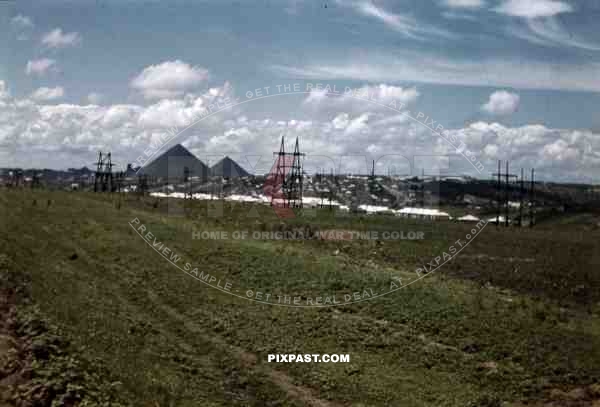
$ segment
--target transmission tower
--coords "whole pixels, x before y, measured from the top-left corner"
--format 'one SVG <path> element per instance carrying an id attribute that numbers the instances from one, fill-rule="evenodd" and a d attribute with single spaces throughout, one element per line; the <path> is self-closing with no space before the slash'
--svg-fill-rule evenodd
<path id="1" fill-rule="evenodd" d="M 114 192 L 118 185 L 115 182 L 112 170 L 113 166 L 111 159 L 111 153 L 109 152 L 105 155 L 99 152 L 95 175 L 94 184 L 94 192 Z"/>
<path id="2" fill-rule="evenodd" d="M 274 176 L 268 181 L 274 190 L 271 196 L 271 204 L 286 207 L 302 207 L 303 185 L 302 158 L 306 155 L 300 152 L 298 137 L 296 139 L 293 153 L 287 153 L 285 150 L 285 138 L 282 136 L 280 148 L 279 152 L 274 153 L 277 157 L 276 170 Z"/>

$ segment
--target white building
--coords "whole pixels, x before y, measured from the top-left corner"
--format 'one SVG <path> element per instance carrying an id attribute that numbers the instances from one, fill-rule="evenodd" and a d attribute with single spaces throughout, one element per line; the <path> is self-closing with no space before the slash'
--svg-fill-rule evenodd
<path id="1" fill-rule="evenodd" d="M 402 209 L 395 211 L 396 216 L 412 218 L 440 219 L 445 219 L 449 220 L 453 218 L 447 213 L 439 211 L 438 209 L 420 208 L 407 207 Z"/>
<path id="2" fill-rule="evenodd" d="M 477 217 L 469 214 L 458 218 L 457 220 L 459 221 L 468 222 L 476 222 L 480 221 L 480 218 Z"/>

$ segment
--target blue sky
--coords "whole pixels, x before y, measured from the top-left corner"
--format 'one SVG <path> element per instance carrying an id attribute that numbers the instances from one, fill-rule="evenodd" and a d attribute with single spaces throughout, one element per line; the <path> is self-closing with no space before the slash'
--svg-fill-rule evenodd
<path id="1" fill-rule="evenodd" d="M 598 181 L 600 158 L 600 31 L 597 27 L 600 3 L 570 0 L 543 0 L 317 1 L 287 0 L 245 1 L 37 0 L 0 3 L 0 37 L 5 46 L 0 49 L 0 100 L 0 165 L 44 166 L 59 168 L 92 162 L 97 148 L 111 149 L 125 162 L 133 161 L 153 138 L 179 118 L 182 126 L 187 115 L 211 98 L 245 94 L 248 89 L 291 82 L 317 82 L 387 90 L 408 104 L 410 112 L 424 111 L 465 143 L 490 170 L 483 174 L 472 173 L 472 166 L 457 164 L 451 171 L 486 177 L 497 159 L 512 159 L 516 165 L 539 168 L 547 179 Z M 403 155 L 453 155 L 412 124 L 385 126 L 381 120 L 391 114 L 364 104 L 333 102 L 301 95 L 237 107 L 182 134 L 179 140 L 197 154 L 219 154 L 225 145 L 232 153 L 268 156 L 282 134 L 300 135 L 308 147 L 340 157 L 349 152 L 365 151 L 374 156 L 402 144 Z M 326 142 L 322 132 L 340 132 L 332 145 Z M 347 130 L 354 119 L 362 125 L 357 132 Z"/>

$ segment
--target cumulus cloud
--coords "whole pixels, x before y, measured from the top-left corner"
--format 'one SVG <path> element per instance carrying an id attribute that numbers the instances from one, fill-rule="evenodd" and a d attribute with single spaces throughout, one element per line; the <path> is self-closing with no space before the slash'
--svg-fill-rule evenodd
<path id="1" fill-rule="evenodd" d="M 135 123 L 143 109 L 135 105 L 111 105 L 104 112 L 104 114 L 100 122 L 102 128 L 113 129 L 125 126 L 129 123 Z"/>
<path id="2" fill-rule="evenodd" d="M 25 16 L 20 14 L 19 14 L 11 18 L 11 24 L 19 28 L 32 28 L 34 25 L 30 17 Z"/>
<path id="3" fill-rule="evenodd" d="M 482 110 L 490 114 L 497 115 L 508 115 L 516 112 L 519 106 L 520 102 L 520 96 L 515 93 L 511 93 L 507 91 L 496 91 L 491 94 L 487 103 L 482 106 Z"/>
<path id="4" fill-rule="evenodd" d="M 87 95 L 87 101 L 91 104 L 97 105 L 100 104 L 103 98 L 103 97 L 100 93 L 92 92 Z"/>
<path id="5" fill-rule="evenodd" d="M 134 89 L 141 92 L 146 99 L 153 99 L 174 98 L 183 95 L 186 91 L 190 91 L 196 88 L 207 80 L 209 76 L 208 70 L 198 66 L 193 66 L 179 60 L 167 61 L 160 64 L 147 67 L 131 81 L 130 86 Z"/>
<path id="6" fill-rule="evenodd" d="M 494 9 L 496 12 L 512 16 L 527 18 L 550 17 L 555 15 L 574 11 L 574 8 L 569 4 L 565 2 L 556 0 L 529 0 L 525 1 L 521 0 L 504 0 L 504 2 Z"/>
<path id="7" fill-rule="evenodd" d="M 282 133 L 289 142 L 299 136 L 302 150 L 307 153 L 305 168 L 307 173 L 324 168 L 334 168 L 342 172 L 369 173 L 371 159 L 377 160 L 392 157 L 389 162 L 398 166 L 409 158 L 427 156 L 445 162 L 450 158 L 453 163 L 450 170 L 459 167 L 463 173 L 474 173 L 473 169 L 463 157 L 458 155 L 455 148 L 439 137 L 432 136 L 430 131 L 420 124 L 410 121 L 381 125 L 379 121 L 370 119 L 365 115 L 339 114 L 330 121 L 313 121 L 309 126 L 295 127 L 292 121 L 247 120 L 243 123 L 231 122 L 220 131 L 208 139 L 190 140 L 190 144 L 198 147 L 197 154 L 217 154 L 227 151 L 240 157 L 251 155 L 271 159 L 271 152 L 279 143 Z M 596 166 L 600 164 L 600 156 L 594 153 L 600 146 L 600 137 L 592 131 L 547 128 L 542 125 L 530 125 L 518 127 L 507 127 L 496 123 L 478 122 L 463 128 L 451 129 L 444 132 L 447 137 L 453 136 L 466 146 L 461 151 L 469 150 L 484 164 L 483 177 L 494 170 L 498 159 L 510 159 L 515 166 L 538 168 L 540 176 L 546 179 L 582 179 L 594 176 Z"/>
<path id="8" fill-rule="evenodd" d="M 444 6 L 452 8 L 459 8 L 474 9 L 484 7 L 486 3 L 482 0 L 443 0 L 442 3 Z"/>
<path id="9" fill-rule="evenodd" d="M 345 129 L 344 134 L 347 135 L 351 135 L 366 129 L 368 128 L 367 122 L 369 118 L 369 113 L 365 113 L 355 118 L 350 121 Z"/>
<path id="10" fill-rule="evenodd" d="M 267 172 L 273 163 L 273 151 L 277 149 L 283 134 L 290 144 L 298 135 L 302 151 L 307 153 L 305 169 L 308 173 L 331 168 L 348 173 L 369 173 L 371 159 L 389 158 L 390 166 L 408 162 L 405 157 L 425 156 L 429 157 L 440 156 L 443 162 L 449 156 L 464 164 L 461 172 L 474 174 L 473 167 L 456 153 L 456 149 L 421 124 L 397 113 L 381 111 L 330 111 L 325 116 L 307 115 L 300 109 L 292 109 L 276 118 L 266 112 L 248 108 L 207 118 L 186 131 L 174 141 L 183 143 L 204 161 L 213 163 L 226 154 L 257 174 Z M 170 100 L 161 100 L 147 106 L 131 104 L 104 105 L 45 104 L 32 98 L 21 99 L 10 97 L 5 82 L 0 82 L 0 146 L 14 146 L 15 165 L 66 167 L 74 162 L 93 161 L 98 150 L 110 150 L 119 162 L 133 161 L 155 141 L 176 126 L 177 133 L 182 130 L 210 104 L 221 98 L 235 96 L 229 84 Z M 511 127 L 481 121 L 465 127 L 446 130 L 445 136 L 455 135 L 492 173 L 497 159 L 510 159 L 515 166 L 538 169 L 541 177 L 579 180 L 594 176 L 600 163 L 600 135 L 590 130 L 555 129 L 540 125 Z M 54 88 L 38 92 L 48 95 L 61 93 Z"/>
<path id="11" fill-rule="evenodd" d="M 448 131 L 462 140 L 475 152 L 478 147 L 483 154 L 481 158 L 487 162 L 487 167 L 494 168 L 494 159 L 510 159 L 512 164 L 517 167 L 536 168 L 545 179 L 566 180 L 591 180 L 597 177 L 595 167 L 600 165 L 600 155 L 595 153 L 600 147 L 600 135 L 590 130 L 554 129 L 541 125 L 530 125 L 518 127 L 508 127 L 495 123 L 477 122 L 466 128 Z"/>
<path id="12" fill-rule="evenodd" d="M 314 88 L 308 94 L 303 101 L 302 106 L 311 110 L 312 115 L 332 116 L 330 114 L 347 113 L 356 114 L 358 115 L 367 112 L 386 110 L 386 107 L 393 101 L 397 109 L 402 109 L 404 105 L 408 105 L 416 101 L 420 95 L 419 91 L 413 87 L 405 87 L 393 86 L 385 84 L 366 86 L 354 88 L 348 87 L 334 88 L 327 86 L 320 89 Z M 367 103 L 365 100 L 372 101 Z"/>
<path id="13" fill-rule="evenodd" d="M 545 159 L 553 161 L 563 162 L 568 161 L 573 161 L 577 160 L 580 156 L 580 151 L 565 140 L 559 139 L 552 143 L 548 144 L 543 147 L 542 154 Z"/>
<path id="14" fill-rule="evenodd" d="M 28 61 L 26 66 L 25 71 L 27 75 L 37 75 L 42 76 L 56 67 L 56 61 L 53 59 L 43 58 L 41 59 Z"/>
<path id="15" fill-rule="evenodd" d="M 1 80 L 0 81 L 0 100 L 8 98 L 10 95 L 6 84 L 5 81 Z"/>
<path id="16" fill-rule="evenodd" d="M 390 86 L 385 84 L 381 84 L 377 86 L 364 88 L 355 93 L 359 96 L 364 95 L 369 95 L 376 100 L 386 103 L 392 100 L 406 104 L 413 102 L 421 95 L 416 88 L 405 88 L 394 86 Z"/>
<path id="17" fill-rule="evenodd" d="M 349 114 L 347 113 L 340 113 L 333 119 L 332 123 L 335 129 L 344 129 L 348 126 L 349 122 Z"/>
<path id="18" fill-rule="evenodd" d="M 19 14 L 11 18 L 10 23 L 11 26 L 15 32 L 18 40 L 27 40 L 31 31 L 33 30 L 34 24 L 31 18 L 27 16 L 21 15 L 23 14 Z"/>
<path id="19" fill-rule="evenodd" d="M 139 120 L 139 124 L 145 128 L 157 129 L 175 126 L 186 127 L 192 124 L 194 118 L 199 116 L 201 112 L 205 111 L 212 104 L 220 100 L 224 100 L 233 94 L 233 90 L 227 81 L 222 87 L 208 89 L 203 94 L 186 94 L 182 99 L 166 99 L 160 100 L 147 107 L 140 113 Z M 210 119 L 204 121 L 218 120 L 218 118 Z"/>
<path id="20" fill-rule="evenodd" d="M 483 153 L 488 157 L 494 158 L 497 157 L 498 153 L 498 146 L 494 144 L 487 144 L 483 149 Z"/>
<path id="21" fill-rule="evenodd" d="M 63 33 L 62 28 L 57 28 L 43 35 L 41 40 L 42 44 L 50 48 L 64 48 L 68 47 L 75 46 L 81 43 L 81 37 L 79 33 L 75 32 Z"/>
<path id="22" fill-rule="evenodd" d="M 51 101 L 62 98 L 64 95 L 64 89 L 59 86 L 53 88 L 43 87 L 39 88 L 33 92 L 29 97 L 35 101 L 41 102 L 46 101 Z"/>
<path id="23" fill-rule="evenodd" d="M 122 163 L 134 160 L 156 141 L 164 140 L 174 126 L 181 125 L 181 131 L 210 104 L 221 101 L 233 91 L 229 84 L 209 89 L 199 95 L 187 95 L 166 109 L 162 102 L 148 106 L 118 104 L 101 106 L 94 104 L 48 104 L 49 100 L 60 95 L 61 89 L 41 88 L 26 98 L 12 98 L 6 90 L 6 85 L 2 81 L 2 98 L 0 102 L 0 151 L 11 151 L 10 165 L 30 167 L 53 167 L 64 168 L 71 165 L 93 162 L 98 150 L 109 150 Z M 208 137 L 226 130 L 222 125 L 222 117 L 209 117 L 188 130 L 176 142 L 182 142 L 193 139 L 196 132 L 202 135 L 201 139 L 196 141 L 194 146 L 202 148 Z"/>
<path id="24" fill-rule="evenodd" d="M 209 138 L 200 136 L 188 140 L 198 154 L 217 154 L 227 151 L 233 157 L 260 156 L 272 164 L 271 152 L 279 143 L 282 133 L 288 142 L 299 136 L 302 150 L 307 153 L 305 168 L 307 172 L 333 168 L 342 172 L 357 173 L 368 173 L 370 169 L 370 159 L 390 158 L 390 165 L 399 165 L 416 156 L 438 157 L 444 163 L 451 157 L 451 172 L 457 168 L 460 173 L 475 173 L 470 163 L 457 153 L 456 145 L 464 142 L 463 152 L 468 149 L 484 164 L 483 177 L 494 170 L 498 159 L 509 159 L 517 166 L 538 168 L 541 177 L 548 179 L 587 179 L 594 176 L 596 166 L 600 164 L 600 155 L 595 153 L 600 147 L 600 136 L 589 130 L 554 129 L 541 125 L 509 127 L 493 122 L 477 122 L 465 127 L 445 131 L 446 138 L 454 136 L 458 143 L 451 147 L 442 137 L 432 136 L 430 130 L 406 116 L 342 112 L 330 117 L 300 124 L 300 120 L 280 120 L 258 119 L 230 120 L 215 126 L 211 131 L 216 133 Z"/>
<path id="25" fill-rule="evenodd" d="M 62 88 L 40 88 L 27 98 L 13 98 L 8 93 L 6 84 L 0 81 L 0 146 L 14 149 L 14 165 L 66 167 L 68 162 L 76 162 L 81 156 L 92 161 L 98 150 L 111 150 L 123 160 L 133 159 L 147 148 L 152 140 L 164 135 L 173 122 L 165 122 L 160 116 L 164 111 L 152 105 L 147 107 L 136 105 L 111 105 L 107 106 L 66 104 L 44 104 L 65 94 Z M 182 103 L 171 111 L 179 117 L 188 117 L 190 110 L 199 110 L 231 91 L 230 85 L 208 90 L 203 94 L 192 96 L 186 96 Z M 209 128 L 216 119 L 210 118 L 201 123 Z M 192 129 L 186 135 L 194 134 Z"/>

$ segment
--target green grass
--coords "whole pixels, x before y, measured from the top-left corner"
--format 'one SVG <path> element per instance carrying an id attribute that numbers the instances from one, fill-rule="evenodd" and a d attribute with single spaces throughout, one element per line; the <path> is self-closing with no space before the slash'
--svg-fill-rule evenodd
<path id="1" fill-rule="evenodd" d="M 457 257 L 434 274 L 399 291 L 374 300 L 332 308 L 287 308 L 255 303 L 219 292 L 189 277 L 159 257 L 127 224 L 136 216 L 162 241 L 205 271 L 232 280 L 235 287 L 251 287 L 265 292 L 315 296 L 319 293 L 354 291 L 358 288 L 388 285 L 391 276 L 408 276 L 420 264 L 426 263 L 468 232 L 470 226 L 445 222 L 424 224 L 413 221 L 383 217 L 335 216 L 326 211 L 281 222 L 268 207 L 256 207 L 259 217 L 247 217 L 248 206 L 226 207 L 220 217 L 207 216 L 206 203 L 194 203 L 183 217 L 182 201 L 124 198 L 119 209 L 108 195 L 77 194 L 2 190 L 0 194 L 0 250 L 31 282 L 32 297 L 42 311 L 91 360 L 100 359 L 110 372 L 109 382 L 121 382 L 120 398 L 131 405 L 189 406 L 204 405 L 307 406 L 311 397 L 339 405 L 374 406 L 481 406 L 541 397 L 545 390 L 600 382 L 599 276 L 594 271 L 598 261 L 598 236 L 576 232 L 498 229 L 491 224 Z M 192 230 L 287 230 L 309 226 L 314 229 L 383 230 L 425 230 L 425 241 L 322 241 L 192 240 Z M 350 364 L 270 364 L 265 362 L 269 353 L 350 353 Z"/>

